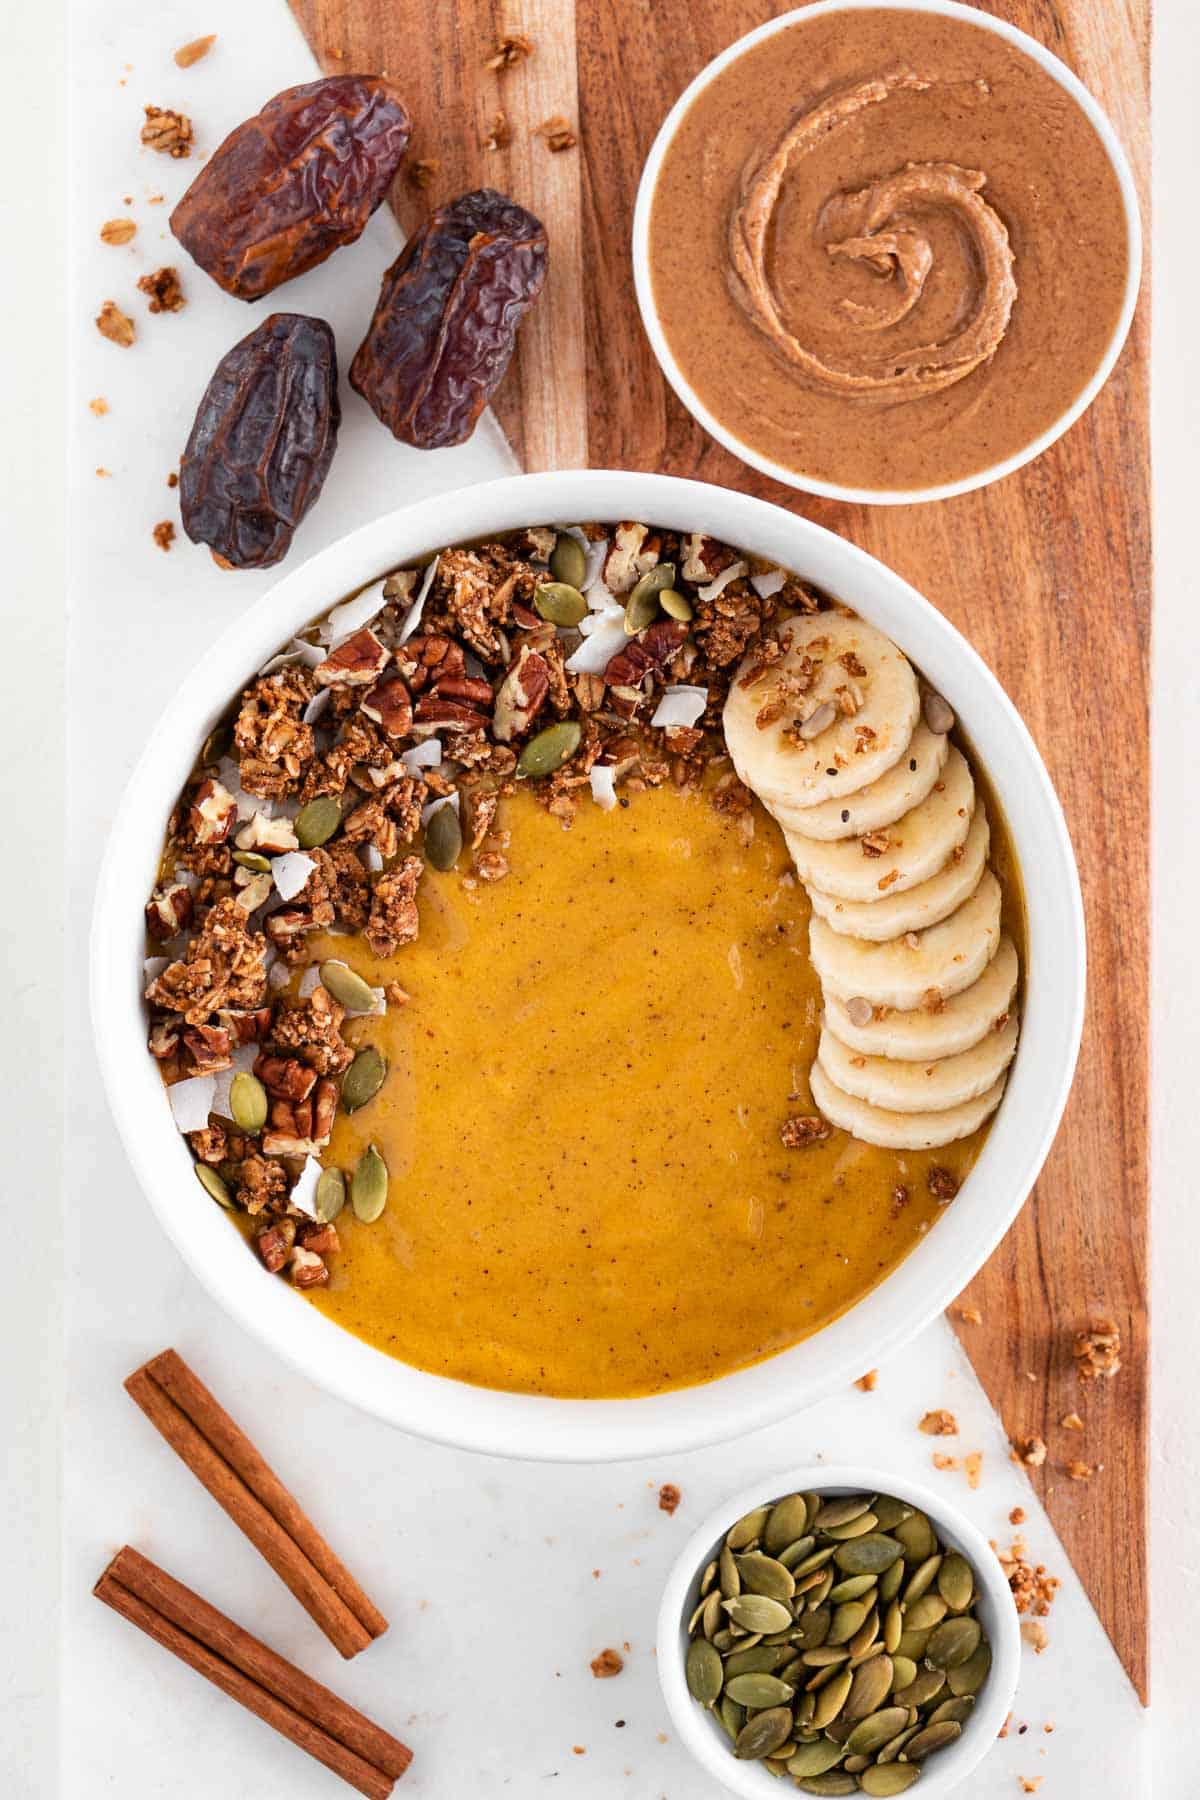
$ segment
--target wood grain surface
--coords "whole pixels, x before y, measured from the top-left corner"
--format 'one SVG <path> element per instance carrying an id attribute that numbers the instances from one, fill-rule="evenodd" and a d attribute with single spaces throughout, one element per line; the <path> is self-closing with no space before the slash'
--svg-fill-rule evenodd
<path id="1" fill-rule="evenodd" d="M 527 469 L 576 464 L 671 471 L 755 492 L 852 538 L 914 583 L 970 638 L 1001 678 L 1039 743 L 1066 810 L 1081 870 L 1090 947 L 1089 1005 L 1079 1071 L 1065 1123 L 1030 1204 L 966 1296 L 983 1322 L 954 1321 L 971 1360 L 1012 1436 L 1041 1435 L 1050 1453 L 1033 1478 L 1138 1692 L 1147 1698 L 1147 1131 L 1150 542 L 1146 290 L 1118 370 L 1082 422 L 1031 467 L 988 490 L 930 506 L 863 509 L 807 498 L 750 471 L 704 435 L 665 388 L 637 318 L 628 246 L 641 163 L 668 107 L 703 64 L 742 33 L 787 7 L 762 0 L 513 0 L 510 6 L 479 0 L 291 0 L 324 68 L 388 70 L 410 100 L 417 122 L 412 154 L 439 164 L 425 191 L 400 179 L 396 201 L 402 220 L 481 182 L 501 187 L 544 217 L 552 240 L 551 274 L 496 409 Z M 987 8 L 1044 41 L 1081 75 L 1113 119 L 1133 163 L 1146 209 L 1149 153 L 1149 0 L 998 0 Z M 1117 1380 L 1080 1387 L 1070 1358 L 1073 1332 L 1098 1317 L 1117 1322 L 1125 1350 Z M 505 32 L 527 35 L 533 55 L 498 73 L 484 64 Z M 557 154 L 535 133 L 554 114 L 567 118 L 579 144 Z M 508 148 L 485 147 L 498 110 L 512 135 Z M 1090 1482 L 1069 1480 L 1064 1465 L 1075 1458 L 1098 1466 Z M 1057 1423 L 1073 1410 L 1086 1420 L 1082 1437 Z"/>

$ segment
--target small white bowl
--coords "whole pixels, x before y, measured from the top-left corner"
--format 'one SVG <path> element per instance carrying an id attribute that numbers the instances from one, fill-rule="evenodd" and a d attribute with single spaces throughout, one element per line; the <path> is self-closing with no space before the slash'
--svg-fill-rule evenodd
<path id="1" fill-rule="evenodd" d="M 520 476 L 428 499 L 374 521 L 295 569 L 235 623 L 188 675 L 147 743 L 112 824 L 97 890 L 91 948 L 91 995 L 96 1048 L 112 1111 L 136 1173 L 160 1221 L 200 1281 L 245 1328 L 328 1390 L 408 1431 L 457 1446 L 499 1455 L 559 1461 L 591 1461 L 667 1454 L 736 1436 L 796 1412 L 889 1358 L 960 1293 L 1006 1231 L 1033 1185 L 1056 1132 L 1074 1071 L 1083 1015 L 1085 954 L 1082 906 L 1070 840 L 1048 774 L 1016 709 L 975 651 L 926 599 L 863 550 L 809 521 L 742 493 L 665 476 L 614 471 L 573 471 Z M 146 1046 L 143 907 L 154 881 L 168 817 L 205 737 L 235 695 L 282 643 L 335 602 L 395 567 L 445 546 L 537 522 L 630 518 L 682 531 L 703 530 L 785 567 L 849 605 L 898 642 L 959 715 L 1004 810 L 1027 889 L 1028 950 L 1021 1041 L 1002 1106 L 962 1193 L 913 1253 L 847 1313 L 806 1340 L 762 1363 L 700 1386 L 629 1400 L 567 1400 L 495 1391 L 429 1374 L 390 1357 L 340 1327 L 263 1269 L 220 1209 L 205 1200 Z"/>
<path id="2" fill-rule="evenodd" d="M 1139 205 L 1131 168 L 1111 123 L 1089 91 L 1060 59 L 1015 26 L 956 0 L 821 0 L 779 16 L 742 36 L 701 70 L 668 113 L 649 151 L 638 188 L 633 222 L 632 249 L 636 295 L 644 327 L 662 371 L 683 405 L 710 435 L 746 464 L 791 487 L 844 502 L 884 505 L 907 505 L 952 497 L 997 482 L 1040 455 L 1084 413 L 1109 377 L 1129 332 L 1140 285 L 1143 252 Z M 657 316 L 650 273 L 649 234 L 653 194 L 667 149 L 691 103 L 706 86 L 746 52 L 777 33 L 826 14 L 855 10 L 920 12 L 956 18 L 998 35 L 1026 54 L 1062 86 L 1091 122 L 1106 152 L 1122 195 L 1128 242 L 1128 268 L 1120 315 L 1102 360 L 1091 379 L 1061 416 L 1026 447 L 1000 462 L 957 480 L 923 488 L 895 490 L 853 487 L 808 476 L 766 457 L 725 427 L 702 402 L 678 366 Z"/>
<path id="3" fill-rule="evenodd" d="M 697 1603 L 700 1578 L 733 1523 L 754 1507 L 794 1492 L 812 1491 L 832 1495 L 853 1491 L 889 1494 L 926 1512 L 944 1545 L 962 1552 L 976 1573 L 979 1597 L 977 1612 L 992 1650 L 992 1666 L 959 1739 L 922 1763 L 922 1775 L 911 1791 L 923 1800 L 939 1800 L 965 1779 L 991 1748 L 1012 1705 L 1020 1670 L 1021 1646 L 1018 1619 L 1009 1588 L 994 1552 L 974 1525 L 936 1493 L 906 1478 L 877 1468 L 813 1465 L 762 1478 L 730 1499 L 699 1526 L 684 1547 L 668 1578 L 658 1616 L 656 1658 L 661 1687 L 678 1733 L 697 1762 L 730 1792 L 749 1800 L 780 1794 L 779 1780 L 756 1763 L 737 1760 L 721 1724 L 691 1697 L 686 1682 L 687 1623 Z"/>

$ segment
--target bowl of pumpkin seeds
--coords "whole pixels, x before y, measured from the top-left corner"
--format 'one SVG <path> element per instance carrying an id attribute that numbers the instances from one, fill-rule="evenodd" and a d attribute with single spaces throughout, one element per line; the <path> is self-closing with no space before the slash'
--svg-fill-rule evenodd
<path id="1" fill-rule="evenodd" d="M 677 1730 L 699 1763 L 731 1792 L 755 1800 L 779 1783 L 808 1795 L 889 1797 L 919 1791 L 920 1800 L 936 1800 L 964 1780 L 994 1742 L 1011 1707 L 1021 1657 L 1017 1616 L 997 1556 L 974 1526 L 935 1494 L 897 1475 L 859 1468 L 815 1466 L 767 1479 L 736 1496 L 694 1533 L 668 1580 L 659 1616 L 657 1658 L 661 1684 Z"/>

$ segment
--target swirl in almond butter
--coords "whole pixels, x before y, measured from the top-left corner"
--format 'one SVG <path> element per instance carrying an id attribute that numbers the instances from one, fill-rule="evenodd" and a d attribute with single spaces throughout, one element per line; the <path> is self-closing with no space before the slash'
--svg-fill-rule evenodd
<path id="1" fill-rule="evenodd" d="M 907 165 L 859 190 L 831 195 L 818 216 L 818 239 L 828 256 L 864 263 L 881 278 L 882 298 L 876 306 L 845 298 L 839 304 L 842 317 L 861 330 L 861 346 L 836 362 L 801 343 L 789 328 L 768 272 L 768 240 L 781 190 L 790 167 L 869 107 L 884 105 L 897 91 L 922 92 L 934 83 L 904 69 L 839 92 L 794 120 L 774 148 L 748 172 L 730 221 L 729 242 L 734 295 L 747 317 L 808 383 L 827 391 L 891 404 L 951 387 L 993 356 L 1004 336 L 1017 293 L 1008 233 L 1002 219 L 980 195 L 988 177 L 982 172 L 939 161 Z M 889 348 L 884 334 L 918 309 L 935 254 L 923 218 L 948 212 L 973 246 L 972 277 L 956 311 L 957 329 L 943 341 Z"/>

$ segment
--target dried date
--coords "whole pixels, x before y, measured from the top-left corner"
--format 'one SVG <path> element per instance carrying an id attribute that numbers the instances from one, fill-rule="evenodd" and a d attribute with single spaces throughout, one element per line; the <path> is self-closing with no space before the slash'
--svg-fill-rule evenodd
<path id="1" fill-rule="evenodd" d="M 387 192 L 410 138 L 410 115 L 393 86 L 377 77 L 345 74 L 282 91 L 226 138 L 175 207 L 169 223 L 175 236 L 195 260 L 225 291 L 246 301 L 260 298 L 357 239 Z"/>
<path id="2" fill-rule="evenodd" d="M 205 390 L 183 454 L 179 487 L 183 525 L 191 541 L 206 543 L 219 561 L 237 568 L 265 568 L 279 561 L 289 549 L 295 529 L 317 499 L 333 457 L 340 420 L 335 343 L 331 329 L 323 320 L 278 312 L 225 354 Z"/>
<path id="3" fill-rule="evenodd" d="M 491 189 L 481 189 L 463 196 L 433 213 L 384 276 L 379 302 L 367 334 L 352 363 L 349 380 L 398 439 L 424 449 L 452 445 L 466 441 L 508 367 L 521 319 L 542 290 L 547 262 L 547 236 L 540 222 L 523 208 Z"/>

